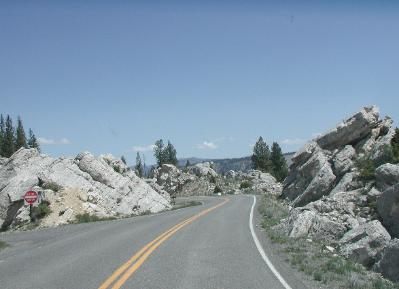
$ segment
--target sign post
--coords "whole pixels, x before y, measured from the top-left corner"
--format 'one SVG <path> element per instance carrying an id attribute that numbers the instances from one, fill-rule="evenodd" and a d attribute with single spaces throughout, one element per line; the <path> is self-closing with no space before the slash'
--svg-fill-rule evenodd
<path id="1" fill-rule="evenodd" d="M 29 214 L 32 221 L 32 205 L 38 200 L 38 196 L 37 192 L 31 190 L 31 191 L 26 192 L 23 198 L 24 198 L 25 205 L 26 204 L 28 204 L 30 209 Z"/>

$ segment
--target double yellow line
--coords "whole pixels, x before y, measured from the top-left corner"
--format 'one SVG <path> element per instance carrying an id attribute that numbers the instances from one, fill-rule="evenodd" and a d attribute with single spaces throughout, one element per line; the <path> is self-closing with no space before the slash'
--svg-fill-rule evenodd
<path id="1" fill-rule="evenodd" d="M 102 283 L 98 289 L 119 289 L 134 273 L 141 266 L 154 250 L 155 250 L 163 243 L 179 230 L 204 215 L 228 202 L 227 197 L 224 201 L 193 216 L 185 220 L 169 229 L 147 244 L 136 253 L 126 262 L 121 266 L 113 272 L 113 274 Z"/>

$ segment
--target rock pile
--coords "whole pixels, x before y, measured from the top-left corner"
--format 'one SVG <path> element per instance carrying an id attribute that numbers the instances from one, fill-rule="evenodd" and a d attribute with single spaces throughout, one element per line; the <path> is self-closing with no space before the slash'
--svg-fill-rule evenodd
<path id="1" fill-rule="evenodd" d="M 42 224 L 53 226 L 72 221 L 78 213 L 89 213 L 99 217 L 120 216 L 127 216 L 147 211 L 156 212 L 169 208 L 169 195 L 165 192 L 160 194 L 144 181 L 136 176 L 123 162 L 110 155 L 102 155 L 97 158 L 87 152 L 81 153 L 75 159 L 67 158 L 54 159 L 48 156 L 41 154 L 35 149 L 20 149 L 8 159 L 2 159 L 0 166 L 0 224 L 3 228 L 17 226 L 29 222 L 28 208 L 23 205 L 22 196 L 28 190 L 33 189 L 41 192 L 42 198 L 50 203 L 51 214 L 47 217 L 52 220 L 43 219 Z"/>
<path id="2" fill-rule="evenodd" d="M 394 164 L 383 164 L 376 169 L 374 178 L 367 179 L 363 178 L 357 164 L 366 157 L 373 163 L 377 163 L 385 157 L 387 146 L 396 132 L 392 126 L 393 121 L 388 117 L 380 120 L 378 108 L 374 106 L 365 108 L 339 124 L 332 130 L 309 142 L 293 156 L 289 175 L 285 180 L 281 197 L 287 199 L 292 206 L 289 216 L 285 219 L 277 227 L 291 237 L 309 237 L 328 241 L 340 248 L 341 254 L 370 268 L 374 266 L 376 270 L 388 277 L 399 276 L 399 266 L 392 268 L 393 264 L 397 264 L 397 259 L 392 258 L 392 255 L 398 256 L 398 239 L 391 239 L 399 237 L 399 166 Z"/>

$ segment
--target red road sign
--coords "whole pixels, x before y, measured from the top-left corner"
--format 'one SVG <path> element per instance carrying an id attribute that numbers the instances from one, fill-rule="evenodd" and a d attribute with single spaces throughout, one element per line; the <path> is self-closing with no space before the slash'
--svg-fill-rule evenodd
<path id="1" fill-rule="evenodd" d="M 25 202 L 30 205 L 34 204 L 38 199 L 38 195 L 37 192 L 33 191 L 29 191 L 25 193 L 24 198 Z"/>

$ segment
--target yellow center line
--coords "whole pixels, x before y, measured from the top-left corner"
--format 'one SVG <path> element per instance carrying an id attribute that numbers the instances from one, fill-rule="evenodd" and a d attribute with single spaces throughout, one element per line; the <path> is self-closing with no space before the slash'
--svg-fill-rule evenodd
<path id="1" fill-rule="evenodd" d="M 221 206 L 225 204 L 229 199 L 225 199 L 222 203 L 207 209 L 177 224 L 163 233 L 143 247 L 126 262 L 116 270 L 113 273 L 98 289 L 107 289 L 121 274 L 122 276 L 114 285 L 111 289 L 119 289 L 136 270 L 140 267 L 153 251 L 174 234 L 179 230 L 185 226 L 191 223 L 200 217 Z"/>

